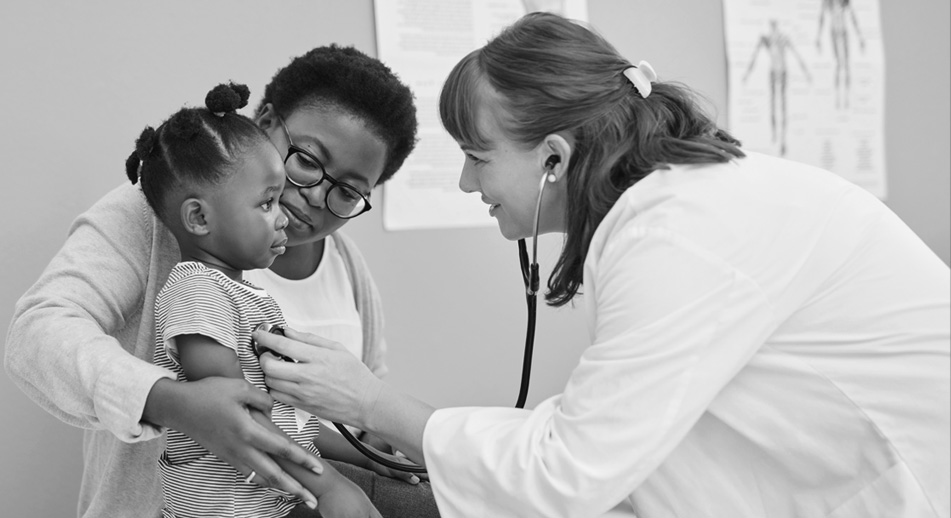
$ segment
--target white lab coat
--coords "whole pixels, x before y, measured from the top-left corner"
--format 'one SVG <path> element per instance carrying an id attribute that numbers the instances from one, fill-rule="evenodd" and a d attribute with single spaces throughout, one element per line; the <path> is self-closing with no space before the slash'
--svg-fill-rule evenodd
<path id="1" fill-rule="evenodd" d="M 677 166 L 655 172 L 625 192 L 597 229 L 586 257 L 583 292 L 591 341 L 562 394 L 542 402 L 533 411 L 501 408 L 458 408 L 435 411 L 425 428 L 423 445 L 434 492 L 443 517 L 586 517 L 615 516 L 715 518 L 766 517 L 948 517 L 951 494 L 951 371 L 951 278 L 948 267 L 880 201 L 829 172 L 751 152 L 747 158 L 719 166 Z"/>

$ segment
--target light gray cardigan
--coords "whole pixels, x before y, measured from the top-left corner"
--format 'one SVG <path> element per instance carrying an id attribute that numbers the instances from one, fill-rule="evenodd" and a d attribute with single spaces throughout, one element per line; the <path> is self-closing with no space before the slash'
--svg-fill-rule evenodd
<path id="1" fill-rule="evenodd" d="M 38 280 L 18 302 L 8 332 L 4 360 L 8 374 L 26 394 L 47 411 L 67 423 L 84 429 L 84 470 L 78 513 L 83 517 L 158 516 L 162 503 L 160 478 L 156 461 L 165 447 L 161 429 L 139 421 L 149 392 L 155 381 L 174 374 L 151 363 L 154 344 L 154 300 L 172 268 L 181 258 L 175 238 L 155 217 L 138 187 L 127 183 L 110 192 L 74 221 L 65 243 Z M 338 232 L 335 237 L 349 273 L 363 327 L 363 361 L 379 376 L 385 375 L 382 305 L 363 258 L 351 240 Z"/>

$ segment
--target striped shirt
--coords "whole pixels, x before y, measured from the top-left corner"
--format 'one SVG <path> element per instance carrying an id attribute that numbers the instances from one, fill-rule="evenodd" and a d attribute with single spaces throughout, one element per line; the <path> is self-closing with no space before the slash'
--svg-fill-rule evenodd
<path id="1" fill-rule="evenodd" d="M 181 381 L 185 380 L 184 372 L 179 362 L 175 339 L 178 335 L 195 334 L 206 336 L 235 351 L 246 380 L 266 392 L 263 373 L 252 347 L 251 334 L 254 328 L 262 323 L 286 325 L 278 304 L 265 291 L 246 282 L 234 281 L 222 273 L 197 262 L 182 262 L 175 266 L 157 297 L 155 306 L 156 340 L 154 364 L 173 370 Z M 168 429 L 166 449 L 159 461 L 162 477 L 165 502 L 163 517 L 246 517 L 281 518 L 302 501 L 284 492 L 244 482 L 246 477 L 179 431 Z M 313 441 L 319 430 L 317 418 L 311 418 L 299 430 L 294 408 L 276 401 L 271 413 L 274 423 L 307 450 L 319 456 Z"/>

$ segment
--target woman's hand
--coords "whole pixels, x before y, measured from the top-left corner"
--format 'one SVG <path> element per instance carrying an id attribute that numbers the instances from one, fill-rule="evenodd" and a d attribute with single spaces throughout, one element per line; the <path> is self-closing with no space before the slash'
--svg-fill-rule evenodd
<path id="1" fill-rule="evenodd" d="M 372 410 L 382 387 L 382 382 L 357 358 L 337 343 L 312 334 L 304 333 L 287 328 L 284 336 L 258 331 L 252 335 L 260 344 L 277 353 L 295 359 L 298 363 L 286 362 L 269 353 L 261 354 L 260 363 L 266 377 L 265 381 L 272 397 L 293 407 L 302 409 L 323 418 L 363 428 L 364 419 Z"/>
<path id="2" fill-rule="evenodd" d="M 278 466 L 269 455 L 290 461 L 318 474 L 323 473 L 323 467 L 319 460 L 288 438 L 268 430 L 252 419 L 251 412 L 258 412 L 270 416 L 272 398 L 244 380 L 219 377 L 211 377 L 196 381 L 183 383 L 164 378 L 153 386 L 146 403 L 143 419 L 154 424 L 174 429 L 186 435 L 245 475 L 255 472 L 254 482 L 259 485 L 280 489 L 299 497 L 306 502 L 316 503 L 316 498 Z"/>

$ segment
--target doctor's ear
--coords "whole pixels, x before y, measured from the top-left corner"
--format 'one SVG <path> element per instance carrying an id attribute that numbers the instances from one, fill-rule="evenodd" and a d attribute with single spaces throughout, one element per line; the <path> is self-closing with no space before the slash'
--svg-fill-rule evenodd
<path id="1" fill-rule="evenodd" d="M 540 151 L 544 157 L 543 167 L 548 177 L 548 181 L 553 182 L 557 181 L 564 177 L 572 151 L 572 147 L 568 141 L 561 135 L 557 134 L 552 134 L 545 137 L 541 145 Z"/>
<path id="2" fill-rule="evenodd" d="M 198 236 L 202 236 L 207 235 L 210 231 L 208 224 L 208 213 L 204 202 L 197 198 L 188 198 L 181 205 L 180 215 L 182 224 L 185 230 L 191 234 Z"/>

